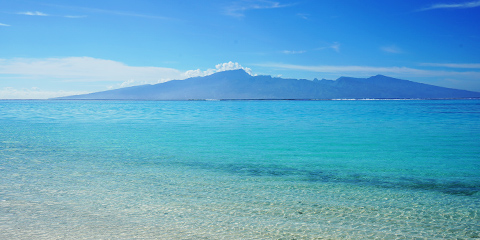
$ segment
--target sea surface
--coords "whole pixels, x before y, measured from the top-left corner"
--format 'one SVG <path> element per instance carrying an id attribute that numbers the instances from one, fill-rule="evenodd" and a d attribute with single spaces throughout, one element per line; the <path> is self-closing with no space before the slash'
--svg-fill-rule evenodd
<path id="1" fill-rule="evenodd" d="M 0 104 L 0 239 L 471 239 L 480 238 L 480 100 L 274 101 L 16 101 L 2 100 Z"/>

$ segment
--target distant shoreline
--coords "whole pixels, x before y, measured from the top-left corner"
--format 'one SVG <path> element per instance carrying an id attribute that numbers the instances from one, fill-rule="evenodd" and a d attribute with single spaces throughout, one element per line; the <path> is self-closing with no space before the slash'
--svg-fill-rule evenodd
<path id="1" fill-rule="evenodd" d="M 412 101 L 435 100 L 480 100 L 480 98 L 362 98 L 354 99 L 356 98 L 336 99 L 173 99 L 169 100 L 165 99 L 160 100 L 144 99 L 60 99 L 55 98 L 51 99 L 0 99 L 0 101 L 160 101 L 170 101 L 168 102 L 177 101 L 231 101 Z"/>

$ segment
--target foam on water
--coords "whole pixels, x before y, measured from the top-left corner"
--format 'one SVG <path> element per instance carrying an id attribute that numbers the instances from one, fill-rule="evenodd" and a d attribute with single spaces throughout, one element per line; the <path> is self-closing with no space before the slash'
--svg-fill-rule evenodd
<path id="1" fill-rule="evenodd" d="M 480 101 L 450 101 L 254 101 L 162 102 L 42 101 L 0 101 L 0 238 L 7 239 L 311 239 L 317 238 L 336 239 L 435 239 L 480 238 L 480 220 Z"/>

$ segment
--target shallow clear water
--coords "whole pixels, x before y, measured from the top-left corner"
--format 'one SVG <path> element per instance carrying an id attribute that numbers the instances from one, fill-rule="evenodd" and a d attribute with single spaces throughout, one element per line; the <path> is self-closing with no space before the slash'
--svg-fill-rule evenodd
<path id="1" fill-rule="evenodd" d="M 480 238 L 480 100 L 410 101 L 0 101 L 0 239 L 314 239 L 318 238 L 335 239 L 433 239 Z"/>

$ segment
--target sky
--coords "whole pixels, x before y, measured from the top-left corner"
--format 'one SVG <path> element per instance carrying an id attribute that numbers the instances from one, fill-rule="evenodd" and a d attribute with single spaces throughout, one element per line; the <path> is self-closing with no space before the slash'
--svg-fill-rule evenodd
<path id="1" fill-rule="evenodd" d="M 336 79 L 342 76 L 363 77 L 382 75 L 440 86 L 480 92 L 480 0 L 361 0 L 174 0 L 0 0 L 0 99 L 40 99 L 101 91 L 143 84 L 155 84 L 171 80 L 211 74 L 215 72 L 242 68 L 253 75 L 270 75 L 275 77 L 305 79 Z"/>

